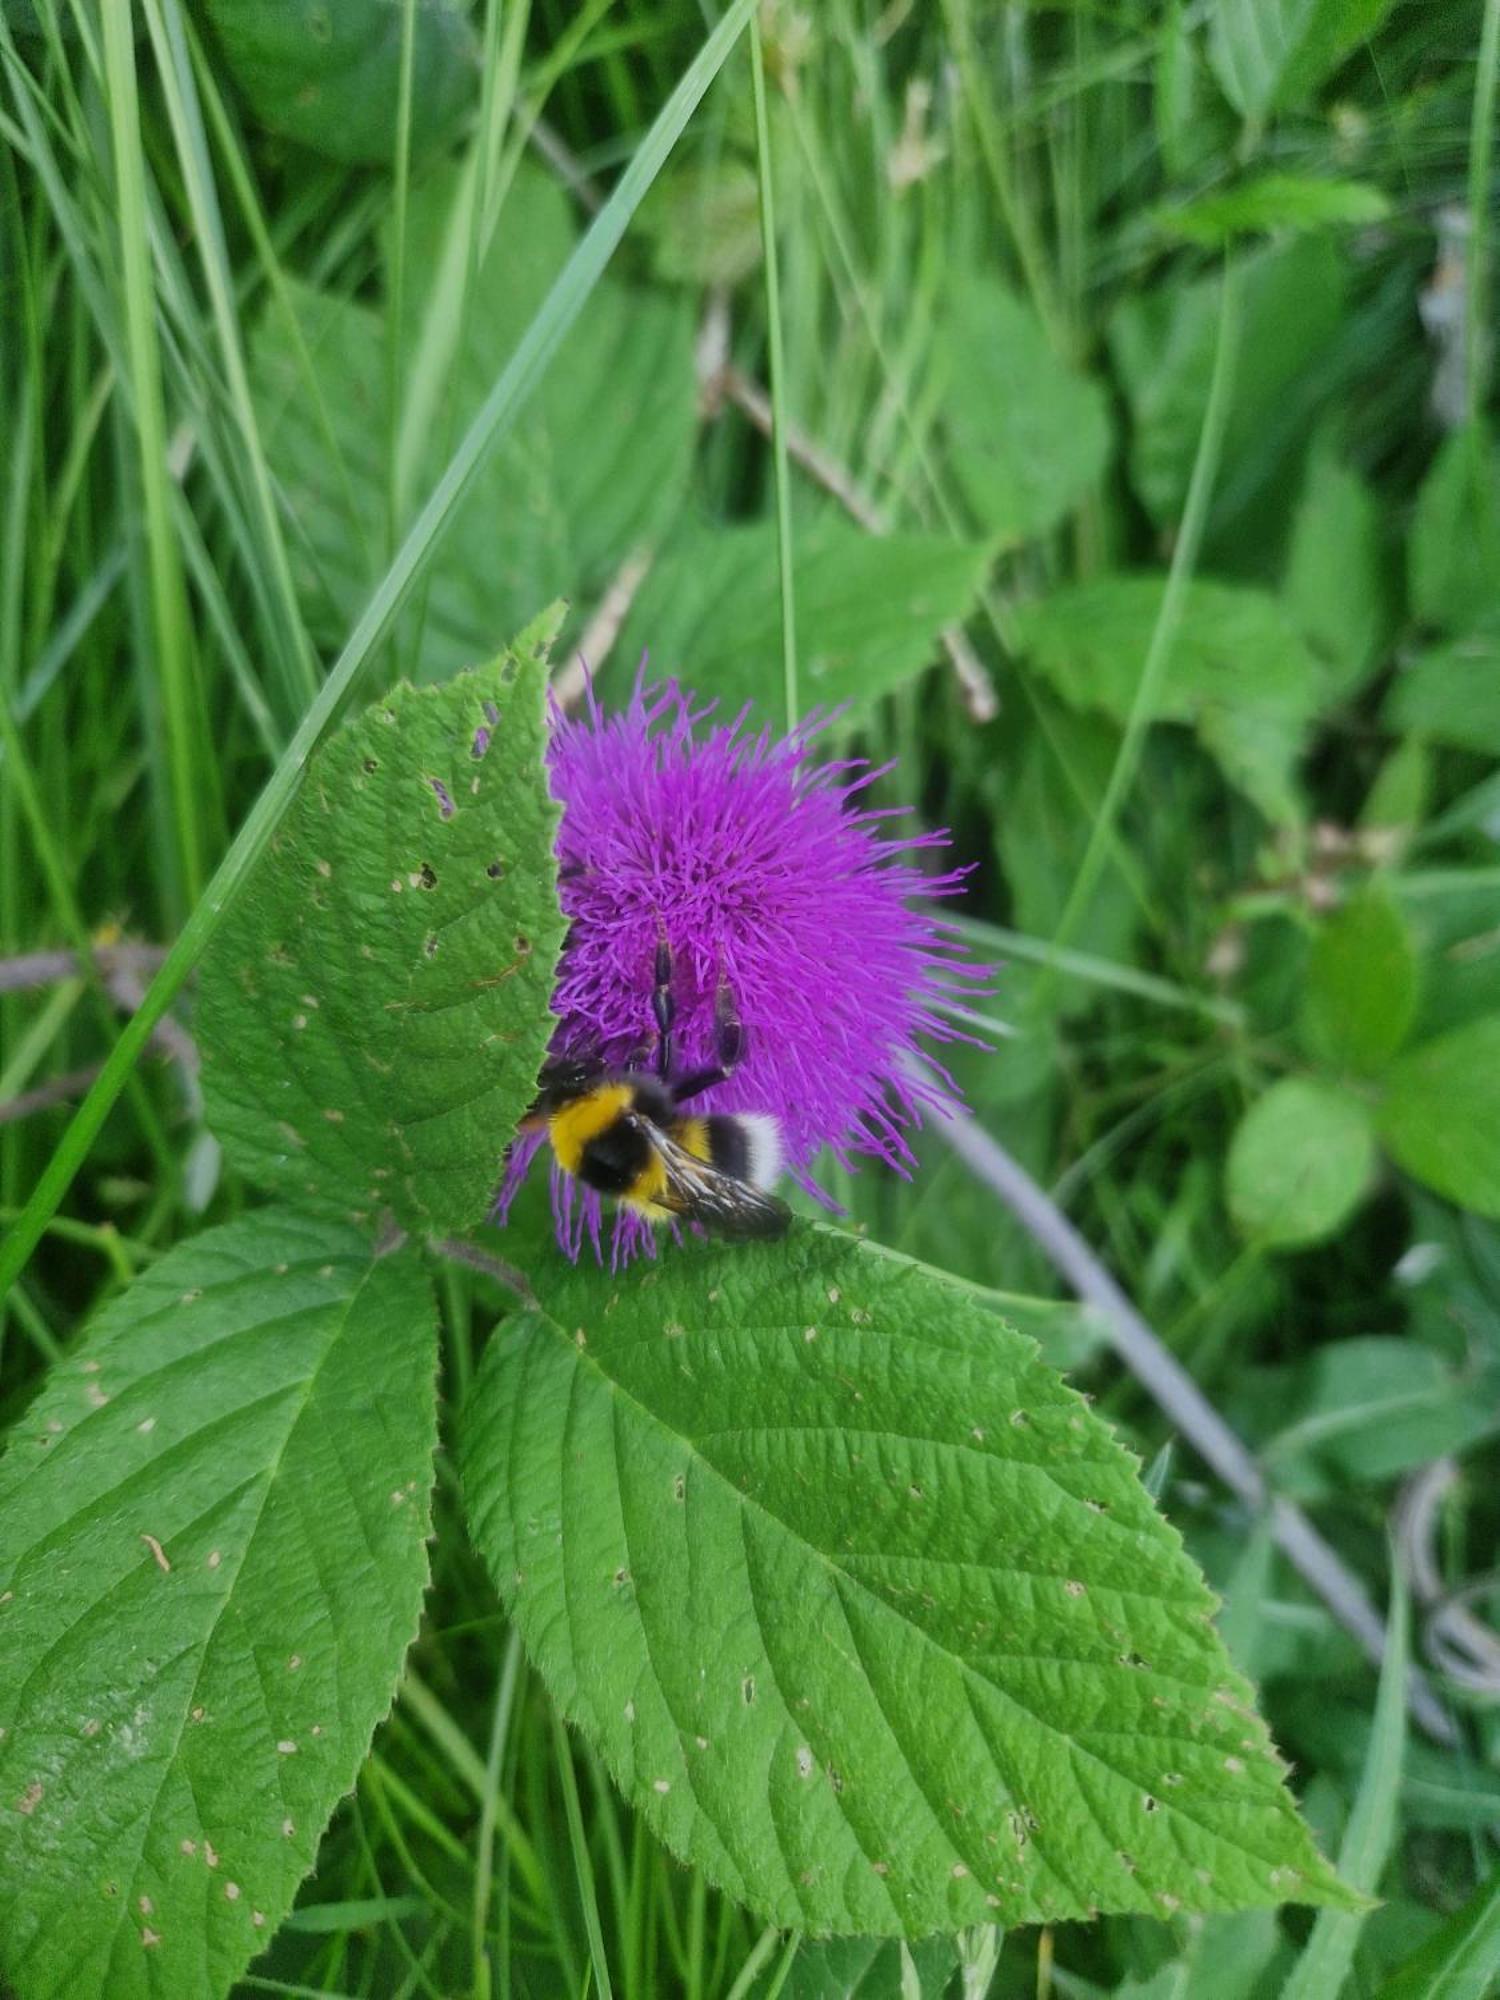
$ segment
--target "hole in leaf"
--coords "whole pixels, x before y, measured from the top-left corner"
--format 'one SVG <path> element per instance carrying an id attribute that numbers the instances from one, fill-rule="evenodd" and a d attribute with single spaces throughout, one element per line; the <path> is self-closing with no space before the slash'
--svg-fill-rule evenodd
<path id="1" fill-rule="evenodd" d="M 452 817 L 455 809 L 452 797 L 444 783 L 436 778 L 429 778 L 428 782 L 438 802 L 441 817 L 446 821 Z"/>
<path id="2" fill-rule="evenodd" d="M 753 1705 L 755 1699 L 755 1681 L 753 1676 L 747 1676 L 742 1682 L 741 1694 L 746 1706 Z"/>
<path id="3" fill-rule="evenodd" d="M 373 774 L 378 771 L 379 767 L 378 760 L 372 756 L 363 759 L 363 769 L 368 774 Z"/>
<path id="4" fill-rule="evenodd" d="M 431 958 L 437 954 L 439 940 L 435 933 L 430 933 L 424 940 L 423 949 L 426 956 Z"/>
<path id="5" fill-rule="evenodd" d="M 523 957 L 528 956 L 532 949 L 531 940 L 525 934 L 517 933 L 513 941 L 513 947 L 518 956 Z"/>
<path id="6" fill-rule="evenodd" d="M 482 704 L 483 711 L 488 722 L 492 728 L 498 725 L 501 719 L 501 713 L 497 705 L 486 699 Z"/>
<path id="7" fill-rule="evenodd" d="M 486 754 L 490 741 L 490 732 L 488 728 L 480 727 L 474 733 L 471 750 L 471 755 L 475 760 L 480 759 Z"/>
<path id="8" fill-rule="evenodd" d="M 516 673 L 516 663 L 512 660 L 507 658 L 501 664 L 498 670 L 498 676 L 503 685 L 509 685 L 514 681 Z M 547 650 L 545 645 L 538 648 L 535 657 L 540 658 L 544 657 Z"/>
<path id="9" fill-rule="evenodd" d="M 505 865 L 501 860 L 497 859 L 488 864 L 486 871 L 487 876 L 493 880 L 502 879 L 505 873 Z"/>
<path id="10" fill-rule="evenodd" d="M 436 887 L 437 879 L 435 872 L 428 863 L 424 862 L 421 867 L 418 877 L 418 885 L 425 890 L 430 890 Z"/>

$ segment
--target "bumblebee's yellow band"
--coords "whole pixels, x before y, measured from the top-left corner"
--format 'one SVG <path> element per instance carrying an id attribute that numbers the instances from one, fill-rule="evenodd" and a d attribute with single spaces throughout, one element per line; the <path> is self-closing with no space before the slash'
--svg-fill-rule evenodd
<path id="1" fill-rule="evenodd" d="M 629 1108 L 633 1098 L 632 1090 L 626 1085 L 605 1085 L 566 1103 L 553 1112 L 549 1120 L 549 1139 L 559 1164 L 569 1174 L 578 1175 L 584 1150 L 588 1143 L 609 1128 Z"/>

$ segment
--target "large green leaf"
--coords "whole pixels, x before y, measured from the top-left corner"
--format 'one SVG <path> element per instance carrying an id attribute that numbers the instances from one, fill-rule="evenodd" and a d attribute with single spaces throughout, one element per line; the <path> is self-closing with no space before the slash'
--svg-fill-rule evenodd
<path id="1" fill-rule="evenodd" d="M 469 280 L 467 209 L 451 178 L 440 178 L 413 200 L 396 368 L 402 402 L 392 409 L 388 318 L 377 310 L 302 285 L 289 288 L 298 329 L 315 367 L 310 387 L 299 348 L 279 309 L 268 313 L 253 342 L 254 381 L 270 459 L 297 524 L 298 581 L 314 631 L 340 639 L 363 607 L 389 547 L 393 456 L 401 514 L 421 498 L 492 381 L 497 361 L 514 347 L 574 242 L 566 201 L 541 173 L 521 172 L 508 196 L 493 238 Z M 485 465 L 436 553 L 418 604 L 397 627 L 399 656 L 417 679 L 435 680 L 488 655 L 543 602 L 558 596 L 588 604 L 632 550 L 657 538 L 682 503 L 697 422 L 689 304 L 604 278 L 526 409 Z"/>
<path id="2" fill-rule="evenodd" d="M 1187 585 L 1166 671 L 1161 681 L 1153 719 L 1193 724 L 1229 779 L 1274 820 L 1295 820 L 1299 810 L 1294 774 L 1307 723 L 1318 705 L 1319 670 L 1282 606 L 1269 594 L 1249 587 L 1199 580 Z M 1121 723 L 1129 714 L 1160 610 L 1166 579 L 1153 575 L 1104 575 L 1060 590 L 1018 612 L 1019 640 L 1034 664 L 1074 708 L 1099 710 Z"/>
<path id="3" fill-rule="evenodd" d="M 1382 718 L 1388 729 L 1500 758 L 1500 623 L 1491 622 L 1460 638 L 1422 653 L 1401 667 L 1391 685 Z M 1499 586 L 1494 601 L 1500 607 Z"/>
<path id="4" fill-rule="evenodd" d="M 260 123 L 331 158 L 351 162 L 383 162 L 392 159 L 398 132 L 404 0 L 202 0 L 204 13 L 214 29 L 228 65 Z M 420 0 L 413 10 L 411 109 L 413 149 L 421 151 L 450 131 L 463 107 L 478 95 L 479 67 L 476 39 L 463 0 Z"/>
<path id="5" fill-rule="evenodd" d="M 1381 1071 L 1405 1041 L 1417 1011 L 1421 962 L 1412 929 L 1398 904 L 1385 888 L 1373 884 L 1356 895 L 1319 930 L 1309 957 L 1304 995 L 1304 1032 L 1313 1055 L 1334 1067 L 1368 1075 Z"/>
<path id="6" fill-rule="evenodd" d="M 920 533 L 874 538 L 830 515 L 796 538 L 794 562 L 798 647 L 803 699 L 808 705 L 874 701 L 923 669 L 937 657 L 939 634 L 970 611 L 982 585 L 991 555 L 989 546 Z M 656 564 L 640 590 L 614 651 L 622 674 L 648 653 L 653 671 L 676 674 L 701 693 L 719 696 L 730 709 L 750 699 L 779 714 L 782 687 L 779 575 L 773 522 L 692 533 Z"/>
<path id="7" fill-rule="evenodd" d="M 1263 501 L 1272 533 L 1284 521 L 1289 462 L 1305 447 L 1309 422 L 1322 391 L 1320 373 L 1343 328 L 1346 269 L 1342 255 L 1326 236 L 1307 236 L 1245 258 L 1240 268 L 1241 328 L 1221 456 L 1222 467 L 1209 522 L 1210 533 L 1241 520 L 1252 501 Z M 1146 293 L 1126 295 L 1109 319 L 1107 337 L 1131 416 L 1130 470 L 1135 490 L 1159 527 L 1174 529 L 1180 518 L 1201 433 L 1218 340 L 1221 287 L 1217 274 L 1186 282 L 1174 271 Z"/>
<path id="8" fill-rule="evenodd" d="M 1315 1504 L 1336 1490 L 1386 1481 L 1451 1452 L 1459 1452 L 1500 1427 L 1495 1369 L 1453 1368 L 1432 1348 L 1416 1340 L 1384 1335 L 1326 1341 L 1302 1361 L 1252 1374 L 1242 1390 L 1245 1406 L 1259 1418 L 1252 1425 L 1262 1460 L 1280 1492 Z"/>
<path id="9" fill-rule="evenodd" d="M 1500 1015 L 1491 1013 L 1400 1056 L 1388 1075 L 1388 1091 L 1379 1111 L 1380 1133 L 1395 1159 L 1412 1176 L 1477 1214 L 1500 1217 Z"/>
<path id="10" fill-rule="evenodd" d="M 552 844 L 557 815 L 543 769 L 546 649 L 559 615 L 554 610 L 526 631 L 498 661 L 434 689 L 399 688 L 331 738 L 314 757 L 298 800 L 223 926 L 205 963 L 200 1007 L 207 1114 L 233 1162 L 272 1193 L 370 1225 L 387 1212 L 406 1228 L 431 1230 L 477 1224 L 493 1198 L 504 1148 L 532 1097 L 552 1022 L 547 1008 L 563 927 L 553 885 Z"/>
<path id="11" fill-rule="evenodd" d="M 410 1251 L 382 1258 L 347 1227 L 268 1209 L 206 1233 L 166 1255 L 112 1305 L 23 1418 L 0 1465 L 0 1961 L 22 1998 L 107 1994 L 110 2000 L 174 2000 L 225 1993 L 288 1909 L 335 1803 L 351 1786 L 416 1630 L 428 1566 L 429 1496 L 436 1431 L 434 1306 L 427 1277 Z"/>
<path id="12" fill-rule="evenodd" d="M 1211 13 L 1210 61 L 1229 101 L 1248 119 L 1261 121 L 1273 110 L 1302 103 L 1356 46 L 1375 32 L 1394 0 L 1220 0 Z"/>
<path id="13" fill-rule="evenodd" d="M 691 1245 L 613 1279 L 556 1265 L 539 1282 L 540 1304 L 505 1321 L 491 1342 L 462 1421 L 463 1468 L 474 1535 L 556 1700 L 596 1743 L 619 1782 L 670 1846 L 772 1921 L 809 1930 L 918 1935 L 971 1922 L 1023 1922 L 1109 1910 L 1215 1909 L 1345 1896 L 1298 1821 L 1267 1734 L 1212 1625 L 1212 1598 L 1104 1424 L 967 1290 L 903 1259 L 821 1229 L 803 1228 L 774 1250 Z"/>
<path id="14" fill-rule="evenodd" d="M 1362 1101 L 1318 1080 L 1290 1077 L 1278 1081 L 1251 1108 L 1233 1134 L 1226 1165 L 1226 1194 L 1236 1224 L 1247 1237 L 1271 1247 L 1297 1247 L 1324 1239 L 1339 1229 L 1367 1190 L 1375 1163 L 1376 1149 L 1370 1112 Z"/>
<path id="15" fill-rule="evenodd" d="M 1467 427 L 1452 432 L 1440 448 L 1418 494 L 1408 546 L 1408 582 L 1412 608 L 1418 617 L 1443 632 L 1462 633 L 1481 621 L 1500 616 L 1500 459 L 1485 428 Z"/>
<path id="16" fill-rule="evenodd" d="M 1371 489 L 1360 475 L 1342 464 L 1325 445 L 1313 449 L 1293 523 L 1284 586 L 1288 609 L 1320 664 L 1324 700 L 1345 697 L 1363 682 L 1376 663 L 1387 622 L 1386 604 L 1388 559 L 1383 544 L 1379 506 Z"/>
<path id="17" fill-rule="evenodd" d="M 948 373 L 941 411 L 949 461 L 978 524 L 1009 543 L 1049 530 L 1088 492 L 1103 471 L 1110 440 L 1106 403 L 1098 384 L 1074 371 L 1056 355 L 1035 312 L 997 280 L 974 274 L 946 290 L 941 319 L 942 351 Z"/>
<path id="18" fill-rule="evenodd" d="M 1488 2000 L 1500 1982 L 1500 1869 L 1497 1865 L 1464 1906 L 1379 1989 L 1378 2000 Z"/>

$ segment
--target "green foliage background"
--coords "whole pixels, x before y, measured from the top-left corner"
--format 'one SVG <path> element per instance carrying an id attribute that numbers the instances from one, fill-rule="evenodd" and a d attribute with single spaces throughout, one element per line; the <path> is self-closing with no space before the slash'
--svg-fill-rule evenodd
<path id="1" fill-rule="evenodd" d="M 703 1838 L 623 1805 L 596 1750 L 559 1727 L 519 1633 L 546 1657 L 547 1602 L 506 1613 L 462 1526 L 453 1456 L 441 1452 L 423 1629 L 375 1747 L 336 1727 L 296 1782 L 357 1783 L 246 1993 L 758 1995 L 1483 1995 L 1500 1969 L 1500 1743 L 1493 1633 L 1500 1371 L 1500 490 L 1493 427 L 1495 0 L 1247 0 L 1149 5 L 766 6 L 769 130 L 758 146 L 746 46 L 732 52 L 607 269 L 550 288 L 702 43 L 715 10 L 675 4 L 83 4 L 8 0 L 0 14 L 0 953 L 0 1219 L 13 1244 L 77 1177 L 0 1310 L 0 1418 L 15 1429 L 7 1480 L 63 1442 L 25 1501 L 34 1577 L 70 1508 L 138 1591 L 141 1527 L 62 1472 L 90 1386 L 71 1351 L 125 1285 L 207 1221 L 239 1228 L 267 1172 L 224 1120 L 243 1079 L 207 1076 L 230 1164 L 209 1132 L 185 1031 L 245 1033 L 247 1076 L 271 1065 L 252 1018 L 184 993 L 86 1152 L 63 1132 L 162 948 L 183 934 L 240 961 L 285 941 L 271 876 L 203 895 L 235 832 L 290 792 L 319 690 L 426 707 L 418 785 L 460 741 L 441 704 L 554 596 L 571 600 L 554 665 L 585 641 L 608 698 L 649 648 L 655 666 L 779 721 L 783 682 L 770 415 L 789 426 L 797 656 L 804 702 L 848 702 L 832 741 L 900 759 L 886 796 L 950 827 L 974 874 L 962 921 L 1000 972 L 958 1066 L 977 1115 L 1055 1196 L 1284 1494 L 1304 1505 L 1382 1606 L 1410 1579 L 1410 1640 L 1448 1706 L 1444 1740 L 1403 1729 L 1399 1647 L 1382 1681 L 1263 1531 L 1179 1442 L 1027 1235 L 934 1132 L 910 1186 L 871 1173 L 835 1189 L 875 1240 L 993 1295 L 1150 1463 L 1159 1501 L 1226 1602 L 1221 1630 L 1261 1701 L 1320 1843 L 1378 1910 L 1116 1918 L 1049 1931 L 954 1928 L 925 1946 L 781 1939 L 656 1843 Z M 144 1490 L 159 1521 L 238 1503 L 283 1397 L 310 1399 L 277 1454 L 320 1493 L 344 1421 L 345 1504 L 401 1537 L 410 1601 L 382 1608 L 390 1661 L 362 1692 L 373 1714 L 391 1693 L 427 1520 L 360 1489 L 359 1425 L 418 1418 L 433 1385 L 417 1370 L 351 1385 L 341 1287 L 379 1329 L 424 1311 L 409 1263 L 369 1266 L 339 1223 L 276 1218 L 310 1291 L 265 1384 L 253 1317 L 225 1356 L 223 1449 Z M 575 1373 L 548 1299 L 484 1354 L 503 1295 L 451 1263 L 438 1280 L 446 1415 L 490 1393 L 524 1337 Z M 421 511 L 450 458 L 489 422 L 491 385 L 541 326 L 552 365 L 440 523 Z M 277 1577 L 306 1521 L 271 1509 L 212 1660 L 225 1687 L 250 1674 L 236 1619 L 281 1635 Z M 453 846 L 379 860 L 414 877 L 402 990 L 427 978 L 425 863 L 460 932 L 481 858 Z M 451 1092 L 457 1213 L 485 1177 L 482 1082 Z M 771 383 L 758 197 L 774 184 L 785 374 Z M 330 1199 L 384 1155 L 378 1134 L 339 1130 L 317 1144 Z M 302 919 L 293 956 L 341 991 L 347 942 Z M 538 993 L 557 942 L 541 900 L 513 923 Z M 59 1732 L 72 1691 L 110 1666 L 81 1653 L 56 1680 Z M 271 1872 L 284 1902 L 313 1854 L 308 1827 Z M 287 1695 L 291 1742 L 322 1715 L 316 1679 Z M 149 1375 L 102 1418 L 127 1447 Z M 21 1790 L 0 1803 L 21 1843 L 37 1826 Z M 211 1343 L 224 1328 L 193 1307 L 179 1337 Z M 418 1425 L 392 1442 L 426 1485 Z M 516 1524 L 486 1520 L 478 1536 L 492 1560 Z M 430 1114 L 417 1077 L 394 1122 Z"/>

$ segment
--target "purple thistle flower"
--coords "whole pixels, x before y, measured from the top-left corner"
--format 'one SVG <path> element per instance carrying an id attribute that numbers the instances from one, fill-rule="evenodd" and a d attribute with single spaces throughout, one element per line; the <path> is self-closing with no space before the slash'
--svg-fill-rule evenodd
<path id="1" fill-rule="evenodd" d="M 786 738 L 747 731 L 748 712 L 705 731 L 717 704 L 699 704 L 675 681 L 648 687 L 639 676 L 626 710 L 606 716 L 591 693 L 578 718 L 555 711 L 549 770 L 563 813 L 557 841 L 560 903 L 571 923 L 552 1004 L 559 1018 L 553 1054 L 594 1058 L 615 1069 L 648 1067 L 654 1045 L 653 966 L 663 933 L 673 955 L 674 1072 L 682 1073 L 715 1063 L 715 999 L 722 981 L 746 1030 L 742 1061 L 704 1100 L 705 1110 L 770 1113 L 780 1125 L 787 1173 L 812 1196 L 833 1208 L 808 1171 L 824 1145 L 847 1167 L 862 1152 L 905 1174 L 914 1160 L 907 1136 L 925 1106 L 951 1111 L 961 1102 L 953 1079 L 917 1042 L 967 1040 L 938 1011 L 986 979 L 948 928 L 913 901 L 956 893 L 967 870 L 928 875 L 901 857 L 948 844 L 944 832 L 896 839 L 881 830 L 899 811 L 863 806 L 860 795 L 890 768 L 861 760 L 814 765 L 808 745 L 829 718 L 810 716 Z M 602 1257 L 600 1198 L 552 1165 L 552 1200 L 559 1244 L 576 1260 L 586 1235 Z M 543 1137 L 526 1132 L 512 1145 L 497 1210 L 502 1222 Z M 623 1209 L 613 1216 L 613 1257 L 655 1249 L 651 1225 Z"/>

